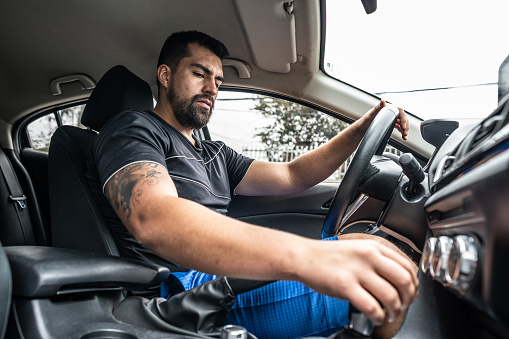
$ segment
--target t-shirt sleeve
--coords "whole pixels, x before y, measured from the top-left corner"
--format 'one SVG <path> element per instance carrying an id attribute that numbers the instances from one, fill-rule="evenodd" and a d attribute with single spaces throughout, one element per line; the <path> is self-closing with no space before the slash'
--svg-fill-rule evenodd
<path id="1" fill-rule="evenodd" d="M 238 153 L 234 150 L 228 146 L 224 145 L 225 155 L 227 165 L 228 175 L 230 186 L 231 194 L 235 196 L 235 191 L 238 185 L 240 184 L 247 173 L 254 159 L 244 156 Z"/>
<path id="2" fill-rule="evenodd" d="M 110 178 L 121 169 L 131 164 L 139 162 L 154 162 L 163 165 L 166 169 L 165 156 L 165 152 L 163 139 L 165 138 L 163 131 L 147 117 L 142 112 L 126 111 L 115 117 L 103 127 L 93 147 L 93 155 L 97 168 L 102 189 Z"/>

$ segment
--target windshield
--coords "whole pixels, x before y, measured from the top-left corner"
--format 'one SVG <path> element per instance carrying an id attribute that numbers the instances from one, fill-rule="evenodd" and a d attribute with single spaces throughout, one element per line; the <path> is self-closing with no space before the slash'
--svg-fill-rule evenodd
<path id="1" fill-rule="evenodd" d="M 468 1 L 462 0 L 436 0 L 421 2 L 402 0 L 379 0 L 376 12 L 367 16 L 360 0 L 341 1 L 327 0 L 326 5 L 327 14 L 324 62 L 325 71 L 332 76 L 352 85 L 383 98 L 403 108 L 422 119 L 441 118 L 480 118 L 486 116 L 498 106 L 498 68 L 509 53 L 506 18 L 509 13 L 509 0 L 499 0 Z"/>

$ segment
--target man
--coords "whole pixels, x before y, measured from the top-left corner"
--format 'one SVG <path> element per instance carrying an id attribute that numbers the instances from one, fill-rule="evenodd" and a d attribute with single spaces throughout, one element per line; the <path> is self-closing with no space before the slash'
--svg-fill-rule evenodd
<path id="1" fill-rule="evenodd" d="M 348 304 L 338 298 L 348 300 L 376 323 L 382 323 L 386 317 L 391 323 L 416 298 L 418 281 L 411 261 L 381 239 L 362 235 L 343 237 L 336 241 L 318 241 L 244 223 L 225 216 L 231 194 L 252 195 L 273 195 L 300 192 L 322 181 L 333 173 L 355 149 L 372 120 L 385 103 L 381 103 L 331 141 L 289 163 L 266 163 L 241 156 L 221 142 L 201 141 L 193 137 L 193 131 L 207 125 L 223 78 L 221 59 L 229 54 L 223 44 L 205 34 L 193 31 L 176 33 L 167 39 L 160 54 L 157 71 L 159 100 L 153 112 L 128 111 L 114 117 L 103 127 L 89 158 L 89 179 L 100 180 L 104 195 L 98 201 L 111 225 L 122 255 L 163 264 L 171 269 L 178 285 L 187 289 L 220 275 L 251 279 L 281 281 L 241 295 L 228 321 L 244 325 L 257 336 L 277 338 L 323 335 L 336 331 L 346 323 Z M 406 116 L 401 109 L 398 127 L 405 139 L 408 131 Z M 167 297 L 180 289 L 173 282 L 168 288 Z M 275 325 L 260 317 L 277 321 Z"/>

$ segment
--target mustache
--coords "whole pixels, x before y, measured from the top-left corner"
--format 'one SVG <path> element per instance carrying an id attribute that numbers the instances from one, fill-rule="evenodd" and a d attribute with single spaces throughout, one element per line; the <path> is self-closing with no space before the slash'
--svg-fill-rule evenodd
<path id="1" fill-rule="evenodd" d="M 195 95 L 193 99 L 193 102 L 196 102 L 200 100 L 205 99 L 209 101 L 214 105 L 215 101 L 213 97 L 209 95 L 205 94 L 198 94 L 200 95 Z"/>

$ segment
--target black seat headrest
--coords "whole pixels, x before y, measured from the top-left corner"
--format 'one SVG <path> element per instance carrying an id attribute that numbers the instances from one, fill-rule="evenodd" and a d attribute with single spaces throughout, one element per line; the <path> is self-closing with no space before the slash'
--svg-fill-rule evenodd
<path id="1" fill-rule="evenodd" d="M 81 118 L 81 123 L 86 126 L 98 132 L 106 122 L 116 114 L 128 109 L 140 110 L 141 111 L 153 109 L 153 99 L 151 90 L 149 85 L 122 65 L 117 65 L 106 72 L 97 84 L 90 97 L 87 103 Z"/>

